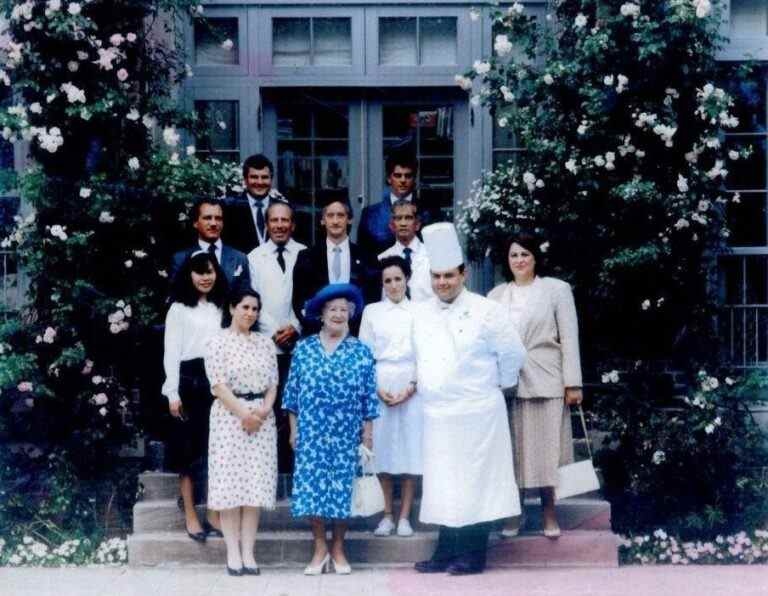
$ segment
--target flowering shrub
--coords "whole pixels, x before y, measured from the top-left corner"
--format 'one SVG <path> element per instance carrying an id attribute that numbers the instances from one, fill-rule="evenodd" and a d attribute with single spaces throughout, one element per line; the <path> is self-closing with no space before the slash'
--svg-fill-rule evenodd
<path id="1" fill-rule="evenodd" d="M 640 367 L 620 374 L 616 371 L 605 374 L 603 387 L 592 411 L 594 425 L 607 434 L 596 459 L 605 479 L 604 492 L 613 505 L 613 526 L 620 532 L 642 532 L 660 526 L 686 539 L 710 539 L 717 534 L 763 527 L 768 516 L 768 484 L 764 467 L 768 457 L 763 434 L 752 416 L 750 406 L 759 400 L 768 382 L 763 374 L 754 374 L 745 378 L 717 377 L 700 370 L 691 384 L 692 394 L 665 401 L 659 399 L 660 392 L 646 369 Z"/>
<path id="2" fill-rule="evenodd" d="M 177 38 L 177 24 L 203 11 L 194 0 L 152 0 L 146 3 L 111 0 L 58 1 L 2 1 L 0 7 L 9 27 L 0 41 L 0 84 L 11 87 L 12 105 L 0 110 L 0 132 L 7 141 L 28 141 L 35 165 L 18 178 L 18 189 L 30 209 L 2 239 L 2 248 L 15 250 L 31 282 L 28 304 L 17 319 L 0 325 L 0 439 L 13 446 L 12 457 L 0 457 L 0 536 L 16 545 L 28 533 L 49 547 L 46 556 L 56 557 L 64 536 L 88 537 L 94 546 L 104 529 L 98 519 L 100 503 L 90 500 L 106 491 L 115 501 L 132 500 L 134 490 L 121 490 L 114 456 L 135 437 L 143 415 L 134 390 L 140 383 L 148 328 L 164 320 L 169 254 L 186 241 L 187 215 L 194 198 L 224 195 L 242 179 L 236 166 L 213 159 L 200 160 L 188 139 L 199 129 L 195 116 L 178 111 L 173 84 L 191 74 Z M 103 561 L 121 561 L 117 546 L 104 546 Z"/>
<path id="3" fill-rule="evenodd" d="M 711 356 L 708 310 L 712 303 L 705 289 L 709 262 L 703 255 L 720 250 L 729 234 L 726 218 L 727 206 L 741 199 L 723 192 L 730 162 L 750 159 L 750 148 L 728 151 L 720 144 L 721 132 L 739 128 L 734 99 L 718 83 L 724 76 L 714 57 L 719 46 L 720 3 L 701 0 L 653 0 L 619 3 L 602 0 L 579 0 L 553 3 L 553 11 L 539 24 L 519 2 L 493 13 L 494 53 L 455 79 L 470 95 L 470 104 L 488 108 L 498 128 L 511 130 L 522 149 L 512 162 L 501 164 L 474 184 L 459 213 L 459 225 L 475 257 L 490 256 L 505 262 L 499 250 L 512 229 L 535 228 L 550 240 L 548 255 L 560 274 L 574 284 L 581 309 L 585 351 L 595 360 L 618 355 L 628 358 L 669 357 L 682 338 L 703 331 L 690 345 Z M 744 74 L 738 68 L 728 76 L 737 83 Z"/>
<path id="4" fill-rule="evenodd" d="M 758 563 L 768 562 L 768 531 L 760 529 L 749 534 L 743 531 L 729 536 L 718 535 L 710 541 L 685 541 L 668 535 L 663 529 L 657 529 L 650 535 L 621 536 L 620 541 L 619 554 L 623 563 L 687 565 L 693 563 L 701 564 Z"/>
<path id="5" fill-rule="evenodd" d="M 27 534 L 13 547 L 6 545 L 4 540 L 0 538 L 0 566 L 5 565 L 16 567 L 24 566 L 45 567 L 56 567 L 92 564 L 113 566 L 127 564 L 127 544 L 124 538 L 111 538 L 100 543 L 96 548 L 89 538 L 80 538 L 66 539 L 55 546 Z"/>

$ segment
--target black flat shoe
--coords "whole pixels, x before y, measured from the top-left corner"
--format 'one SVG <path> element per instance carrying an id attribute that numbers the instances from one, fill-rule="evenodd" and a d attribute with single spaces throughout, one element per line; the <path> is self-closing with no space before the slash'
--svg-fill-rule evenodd
<path id="1" fill-rule="evenodd" d="M 244 566 L 242 570 L 242 574 L 244 575 L 248 575 L 257 576 L 261 574 L 260 569 L 259 567 L 250 567 Z"/>
<path id="2" fill-rule="evenodd" d="M 227 567 L 227 571 L 228 575 L 233 576 L 238 576 L 236 577 L 243 576 L 245 571 L 245 569 L 244 568 L 238 569 L 234 569 L 228 566 Z"/>
<path id="3" fill-rule="evenodd" d="M 214 537 L 218 537 L 223 538 L 223 534 L 221 530 L 215 527 L 206 520 L 203 524 L 203 532 L 209 537 L 213 536 Z"/>
<path id="4" fill-rule="evenodd" d="M 451 564 L 451 560 L 435 560 L 432 559 L 423 561 L 415 563 L 414 568 L 419 573 L 438 573 L 447 571 Z"/>
<path id="5" fill-rule="evenodd" d="M 202 543 L 206 542 L 207 537 L 205 532 L 199 532 L 193 533 L 187 530 L 187 534 L 189 538 L 196 542 Z"/>

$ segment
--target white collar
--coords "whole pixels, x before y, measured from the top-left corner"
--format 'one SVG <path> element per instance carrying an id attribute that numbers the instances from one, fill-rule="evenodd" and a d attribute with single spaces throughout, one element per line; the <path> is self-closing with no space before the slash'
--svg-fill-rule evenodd
<path id="1" fill-rule="evenodd" d="M 266 249 L 268 253 L 276 253 L 278 248 L 275 242 L 270 238 L 265 244 Z M 289 238 L 289 240 L 283 245 L 286 252 L 291 252 L 297 243 L 293 238 Z"/>
<path id="2" fill-rule="evenodd" d="M 421 243 L 418 237 L 414 236 L 410 244 L 407 247 L 398 240 L 396 241 L 395 246 L 401 253 L 406 248 L 410 248 L 414 254 L 420 251 Z"/>
<path id="3" fill-rule="evenodd" d="M 382 301 L 386 306 L 389 310 L 396 309 L 407 309 L 410 301 L 406 295 L 400 302 L 396 303 L 389 299 L 385 294 Z"/>
<path id="4" fill-rule="evenodd" d="M 327 236 L 326 239 L 327 252 L 332 252 L 334 248 L 338 246 L 341 250 L 343 252 L 349 251 L 349 235 L 343 241 L 338 244 L 333 243 Z"/>
<path id="5" fill-rule="evenodd" d="M 202 250 L 207 251 L 211 243 L 200 238 L 198 238 L 198 243 L 201 249 Z M 221 251 L 223 246 L 221 238 L 220 238 L 215 242 L 213 243 L 217 251 Z"/>
<path id="6" fill-rule="evenodd" d="M 390 200 L 391 204 L 393 204 L 399 200 L 403 200 L 408 202 L 412 202 L 413 198 L 413 193 L 408 194 L 404 197 L 397 197 L 394 193 L 390 192 Z"/>
<path id="7" fill-rule="evenodd" d="M 460 307 L 464 300 L 464 298 L 467 294 L 466 288 L 462 288 L 460 292 L 456 297 L 451 303 L 446 303 L 439 299 L 439 297 L 435 296 L 440 310 L 446 310 L 450 311 Z"/>
<path id="8" fill-rule="evenodd" d="M 256 201 L 262 201 L 262 208 L 267 208 L 271 195 L 271 188 L 268 193 L 262 197 L 256 197 L 247 192 L 246 193 L 248 197 L 251 207 L 256 207 Z"/>

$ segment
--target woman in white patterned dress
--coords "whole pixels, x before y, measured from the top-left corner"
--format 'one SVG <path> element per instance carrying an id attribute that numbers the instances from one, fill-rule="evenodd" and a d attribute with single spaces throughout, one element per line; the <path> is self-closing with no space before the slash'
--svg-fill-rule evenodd
<path id="1" fill-rule="evenodd" d="M 410 302 L 406 295 L 407 282 L 412 272 L 407 261 L 399 256 L 389 256 L 379 262 L 385 299 L 365 307 L 358 339 L 370 347 L 376 360 L 377 392 L 384 407 L 380 409 L 381 416 L 373 421 L 373 440 L 376 464 L 385 499 L 384 516 L 374 531 L 375 536 L 388 536 L 396 529 L 398 536 L 406 537 L 414 535 L 409 519 L 415 493 L 416 476 L 422 475 L 422 427 L 423 423 L 422 402 L 416 390 L 416 366 L 411 338 L 413 317 Z M 396 527 L 393 516 L 393 476 L 401 476 L 401 505 Z"/>
<path id="2" fill-rule="evenodd" d="M 278 378 L 276 354 L 273 342 L 254 331 L 261 307 L 259 294 L 249 289 L 233 294 L 224 312 L 225 324 L 231 318 L 229 325 L 210 341 L 205 361 L 206 371 L 216 400 L 211 410 L 210 423 L 208 508 L 221 511 L 221 523 L 227 550 L 227 570 L 230 575 L 258 575 L 260 571 L 253 555 L 261 507 L 274 508 L 277 480 L 275 419 L 272 408 L 276 397 Z"/>

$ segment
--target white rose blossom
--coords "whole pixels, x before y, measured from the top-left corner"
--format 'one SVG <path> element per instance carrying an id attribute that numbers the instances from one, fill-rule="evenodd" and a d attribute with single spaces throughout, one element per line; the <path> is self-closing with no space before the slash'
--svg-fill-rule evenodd
<path id="1" fill-rule="evenodd" d="M 123 82 L 127 80 L 129 78 L 129 74 L 127 70 L 124 68 L 122 68 L 117 71 L 116 75 L 119 81 Z"/>
<path id="2" fill-rule="evenodd" d="M 225 39 L 221 44 L 222 49 L 229 51 L 233 49 L 234 47 L 234 42 L 230 39 Z"/>
<path id="3" fill-rule="evenodd" d="M 109 224 L 107 223 L 112 223 L 115 221 L 115 217 L 108 211 L 102 211 L 99 216 L 99 222 L 102 223 Z"/>
<path id="4" fill-rule="evenodd" d="M 636 18 L 640 15 L 640 6 L 633 3 L 629 2 L 624 4 L 620 7 L 620 13 L 622 16 Z"/>
<path id="5" fill-rule="evenodd" d="M 91 189 L 86 187 L 82 187 L 79 192 L 79 196 L 82 198 L 88 198 L 92 195 L 92 191 Z"/>
<path id="6" fill-rule="evenodd" d="M 131 157 L 128 161 L 128 165 L 131 170 L 138 170 L 140 167 L 140 163 L 138 158 L 136 157 Z"/>
<path id="7" fill-rule="evenodd" d="M 677 186 L 678 190 L 682 193 L 685 193 L 689 191 L 688 181 L 686 178 L 679 174 L 678 177 L 677 182 Z"/>
<path id="8" fill-rule="evenodd" d="M 494 50 L 498 56 L 503 57 L 509 55 L 513 50 L 513 45 L 510 41 L 507 35 L 500 34 L 495 37 L 494 44 Z"/>
<path id="9" fill-rule="evenodd" d="M 491 67 L 490 63 L 482 61 L 476 60 L 473 64 L 473 68 L 476 73 L 481 76 L 486 74 L 490 71 Z"/>
<path id="10" fill-rule="evenodd" d="M 139 120 L 141 116 L 139 112 L 136 108 L 132 108 L 128 113 L 126 116 L 127 119 L 134 122 Z"/>
<path id="11" fill-rule="evenodd" d="M 68 8 L 68 13 L 73 16 L 76 16 L 80 14 L 81 14 L 82 6 L 78 3 L 72 2 L 74 3 L 69 3 Z"/>
<path id="12" fill-rule="evenodd" d="M 587 17 L 582 13 L 578 13 L 574 20 L 574 29 L 580 29 L 586 26 L 588 22 Z"/>
<path id="13" fill-rule="evenodd" d="M 467 77 L 463 76 L 458 74 L 454 76 L 454 80 L 463 90 L 467 91 L 472 88 L 472 80 Z"/>

